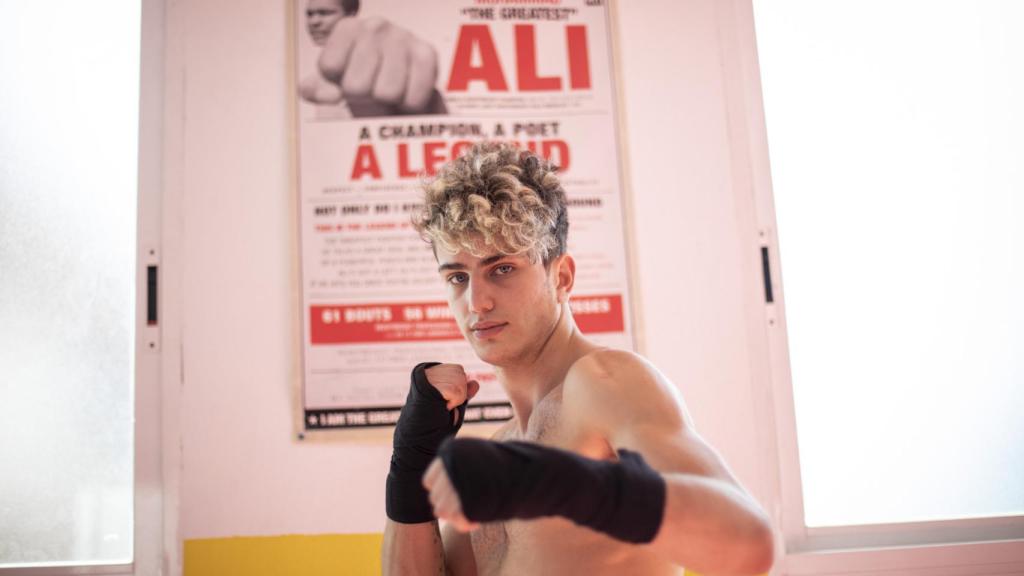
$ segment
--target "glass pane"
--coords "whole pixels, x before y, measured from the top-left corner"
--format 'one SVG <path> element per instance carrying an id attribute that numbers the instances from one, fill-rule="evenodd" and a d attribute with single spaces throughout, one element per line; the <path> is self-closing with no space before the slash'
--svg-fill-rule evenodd
<path id="1" fill-rule="evenodd" d="M 140 3 L 14 0 L 0 3 L 0 232 L 0 566 L 77 563 L 126 563 L 132 561 L 133 457 L 133 373 Z"/>
<path id="2" fill-rule="evenodd" d="M 810 527 L 1024 514 L 1024 137 L 1024 3 L 1017 0 L 755 0 L 754 4 L 780 244 L 806 521 Z"/>

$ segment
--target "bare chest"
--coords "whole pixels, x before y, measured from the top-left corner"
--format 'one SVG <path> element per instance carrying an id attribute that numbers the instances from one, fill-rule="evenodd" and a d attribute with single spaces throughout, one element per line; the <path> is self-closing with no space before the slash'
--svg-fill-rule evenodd
<path id="1" fill-rule="evenodd" d="M 479 574 L 483 575 L 514 574 L 554 574 L 581 573 L 575 569 L 591 561 L 606 566 L 622 560 L 629 547 L 560 518 L 538 519 L 540 520 L 485 523 L 470 535 Z M 514 426 L 504 433 L 496 436 L 495 440 L 525 440 L 572 451 L 594 458 L 607 458 L 611 450 L 605 446 L 594 446 L 583 441 L 561 416 L 562 402 L 560 390 L 556 389 L 536 406 L 524 433 Z"/>

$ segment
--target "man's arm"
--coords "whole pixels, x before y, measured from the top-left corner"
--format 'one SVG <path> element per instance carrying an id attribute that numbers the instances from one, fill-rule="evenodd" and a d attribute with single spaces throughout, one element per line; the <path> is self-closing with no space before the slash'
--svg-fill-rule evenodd
<path id="1" fill-rule="evenodd" d="M 424 575 L 435 576 L 446 574 L 443 546 L 437 521 L 412 524 L 404 524 L 388 519 L 386 523 L 382 548 L 382 566 L 384 576 Z"/>
<path id="2" fill-rule="evenodd" d="M 403 524 L 387 519 L 385 528 L 382 550 L 382 567 L 384 576 L 416 576 L 420 575 L 477 576 L 477 571 L 469 535 L 456 530 L 450 525 L 446 525 L 442 534 L 437 521 L 415 524 Z"/>
<path id="3" fill-rule="evenodd" d="M 770 570 L 774 553 L 772 528 L 766 514 L 733 476 L 721 458 L 693 429 L 677 391 L 655 368 L 639 356 L 628 352 L 604 350 L 586 356 L 571 368 L 563 388 L 564 413 L 574 428 L 593 438 L 606 440 L 614 450 L 627 449 L 639 452 L 653 468 L 661 473 L 666 483 L 665 508 L 661 526 L 650 546 L 659 554 L 698 572 L 718 574 L 759 574 Z"/>
<path id="4" fill-rule="evenodd" d="M 478 382 L 468 379 L 462 365 L 434 363 L 421 363 L 412 372 L 409 393 L 395 429 L 391 464 L 386 487 L 386 506 L 387 518 L 381 553 L 383 572 L 387 575 L 414 575 L 475 574 L 475 568 L 465 560 L 467 540 L 451 539 L 451 545 L 442 544 L 440 532 L 422 483 L 423 473 L 444 439 L 454 436 L 461 426 L 466 404 L 479 390 Z M 450 551 L 447 564 L 462 568 L 446 570 L 446 551 Z M 472 558 L 471 548 L 467 553 Z"/>

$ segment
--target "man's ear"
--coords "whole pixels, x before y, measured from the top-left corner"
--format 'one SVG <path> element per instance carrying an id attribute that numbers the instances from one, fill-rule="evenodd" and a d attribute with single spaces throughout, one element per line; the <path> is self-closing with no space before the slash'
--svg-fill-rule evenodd
<path id="1" fill-rule="evenodd" d="M 561 304 L 567 302 L 569 298 L 574 284 L 575 276 L 575 263 L 573 257 L 567 253 L 556 258 L 552 265 L 558 301 Z"/>

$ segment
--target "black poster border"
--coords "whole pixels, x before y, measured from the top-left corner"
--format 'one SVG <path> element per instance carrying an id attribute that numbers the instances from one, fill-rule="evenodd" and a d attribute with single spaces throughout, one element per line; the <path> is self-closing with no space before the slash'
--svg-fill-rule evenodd
<path id="1" fill-rule="evenodd" d="M 392 427 L 397 422 L 402 406 L 387 406 L 308 409 L 304 410 L 304 430 L 309 431 L 339 429 Z M 511 404 L 507 402 L 495 403 L 471 403 L 466 410 L 465 423 L 501 422 L 510 420 L 512 416 Z"/>

